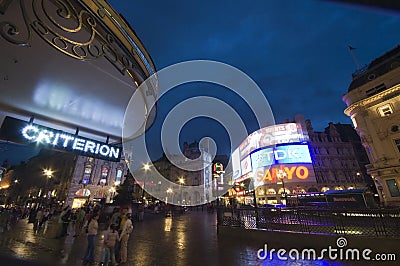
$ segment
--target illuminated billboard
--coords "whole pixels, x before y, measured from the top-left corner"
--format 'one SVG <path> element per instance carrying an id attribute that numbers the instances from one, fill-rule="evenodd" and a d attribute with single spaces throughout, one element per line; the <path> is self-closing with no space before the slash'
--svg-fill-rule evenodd
<path id="1" fill-rule="evenodd" d="M 251 154 L 252 168 L 255 169 L 262 167 L 269 166 L 274 164 L 295 163 L 312 163 L 312 162 L 308 146 L 307 144 L 288 144 L 290 145 L 279 146 L 272 148 L 267 148 L 259 150 Z"/>
<path id="2" fill-rule="evenodd" d="M 253 170 L 255 186 L 258 186 L 266 184 L 276 184 L 278 180 L 277 178 L 277 174 L 279 170 L 283 170 L 286 174 L 284 181 L 286 183 L 293 183 L 312 182 L 316 182 L 316 180 L 312 165 L 313 164 L 278 164 L 280 165 L 275 165 L 268 167 L 264 167 Z"/>
<path id="3" fill-rule="evenodd" d="M 239 147 L 240 154 L 240 158 L 242 159 L 255 150 L 265 147 L 272 146 L 279 144 L 291 143 L 300 142 L 308 140 L 307 136 L 304 135 L 302 129 L 301 125 L 298 123 L 286 123 L 284 124 L 275 125 L 259 129 L 251 134 L 243 141 Z"/>
<path id="4" fill-rule="evenodd" d="M 112 145 L 102 142 L 77 135 L 31 123 L 26 122 L 21 120 L 9 117 L 6 117 L 3 122 L 0 132 L 0 138 L 9 141 L 51 149 L 74 152 L 82 155 L 112 161 L 120 161 L 122 150 L 122 148 L 116 145 Z"/>
<path id="5" fill-rule="evenodd" d="M 244 175 L 250 172 L 251 170 L 252 172 L 251 160 L 250 156 L 247 156 L 247 157 L 243 159 L 240 163 L 241 167 L 241 174 Z"/>
<path id="6" fill-rule="evenodd" d="M 239 149 L 237 149 L 232 153 L 231 157 L 232 163 L 233 177 L 232 175 L 233 180 L 235 180 L 241 177 L 241 169 L 240 158 Z"/>
<path id="7" fill-rule="evenodd" d="M 255 184 L 258 185 L 269 183 L 276 183 L 276 172 L 278 168 L 283 167 L 287 175 L 284 182 L 315 182 L 315 176 L 312 165 L 312 160 L 308 144 L 304 143 L 308 139 L 306 134 L 303 134 L 301 125 L 296 123 L 286 123 L 282 124 L 266 127 L 256 131 L 248 136 L 232 154 L 233 181 L 241 180 L 245 177 L 254 176 Z"/>

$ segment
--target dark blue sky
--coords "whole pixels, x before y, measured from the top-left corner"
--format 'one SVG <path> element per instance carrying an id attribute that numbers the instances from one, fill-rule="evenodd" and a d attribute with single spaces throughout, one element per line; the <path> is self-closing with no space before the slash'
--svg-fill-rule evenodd
<path id="1" fill-rule="evenodd" d="M 134 1 L 108 0 L 110 4 L 125 17 L 144 44 L 151 56 L 158 70 L 173 64 L 187 60 L 206 59 L 227 63 L 241 70 L 251 77 L 262 89 L 270 104 L 277 123 L 283 122 L 287 118 L 291 119 L 299 113 L 312 120 L 315 130 L 323 130 L 329 122 L 352 123 L 344 114 L 345 105 L 341 100 L 351 81 L 351 74 L 357 69 L 347 45 L 355 47 L 354 53 L 361 66 L 365 65 L 382 54 L 400 44 L 400 13 L 381 9 L 328 1 L 257 0 L 249 1 L 208 0 L 204 1 Z M 171 107 L 183 100 L 196 95 L 207 95 L 222 99 L 234 107 L 246 122 L 249 132 L 258 129 L 252 121 L 254 117 L 244 103 L 233 94 L 216 86 L 201 84 L 188 84 L 162 98 L 159 103 L 159 112 L 156 123 L 149 132 L 151 150 L 156 156 L 160 153 L 159 136 L 160 125 Z M 188 123 L 183 129 L 180 139 L 190 141 L 206 136 L 214 137 L 222 152 L 226 153 L 226 134 L 221 126 L 206 119 L 200 118 Z M 1 151 L 0 159 L 8 155 Z"/>
<path id="2" fill-rule="evenodd" d="M 138 35 L 151 55 L 158 70 L 175 63 L 187 60 L 206 59 L 224 62 L 240 69 L 254 79 L 261 88 L 269 101 L 277 123 L 282 122 L 287 118 L 292 119 L 295 115 L 300 113 L 311 120 L 315 130 L 323 130 L 329 122 L 351 123 L 349 118 L 342 113 L 346 106 L 341 99 L 346 92 L 351 80 L 351 74 L 357 69 L 347 45 L 357 48 L 353 51 L 361 67 L 382 54 L 400 44 L 400 14 L 393 11 L 327 1 L 293 1 L 289 0 L 267 1 L 134 1 L 109 0 L 109 3 L 126 18 Z M 164 114 L 168 113 L 169 108 L 184 98 L 203 93 L 212 93 L 203 86 L 188 85 L 185 90 L 178 90 L 175 96 L 160 100 L 160 114 L 156 123 L 149 133 L 152 135 L 159 127 Z M 193 125 L 188 125 L 182 132 L 181 140 L 193 140 L 212 133 L 205 131 L 222 132 L 215 122 L 211 127 L 203 121 L 193 121 Z M 231 104 L 237 105 L 229 96 L 224 98 Z M 246 117 L 248 112 L 242 108 L 241 114 Z M 215 93 L 223 97 L 225 92 L 219 91 Z"/>

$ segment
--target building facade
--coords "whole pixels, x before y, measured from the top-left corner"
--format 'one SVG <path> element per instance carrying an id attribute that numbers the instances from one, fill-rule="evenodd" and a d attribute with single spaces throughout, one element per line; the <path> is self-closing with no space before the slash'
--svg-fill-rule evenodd
<path id="1" fill-rule="evenodd" d="M 367 66 L 353 74 L 353 79 L 343 99 L 347 106 L 344 112 L 350 117 L 366 151 L 371 163 L 367 165 L 367 171 L 374 180 L 380 199 L 387 205 L 400 205 L 400 121 L 400 46 L 398 46 L 374 60 Z"/>
<path id="2" fill-rule="evenodd" d="M 211 155 L 204 150 L 200 151 L 199 142 L 196 141 L 191 143 L 184 142 L 183 147 L 183 153 L 184 157 L 172 154 L 164 155 L 159 159 L 153 163 L 155 170 L 159 172 L 165 179 L 182 186 L 187 186 L 187 189 L 176 187 L 176 189 L 170 189 L 167 191 L 160 191 L 161 195 L 160 200 L 165 198 L 165 202 L 174 204 L 193 205 L 197 205 L 212 201 L 213 200 L 212 181 L 212 172 Z M 171 159 L 179 164 L 179 167 L 172 163 L 171 164 Z M 190 169 L 201 169 L 199 170 L 188 170 Z M 149 192 L 151 192 L 151 187 L 149 187 Z M 146 186 L 151 185 L 146 183 Z"/>
<path id="3" fill-rule="evenodd" d="M 108 203 L 112 202 L 113 198 L 116 194 L 116 187 L 125 181 L 125 177 L 128 173 L 128 167 L 124 160 L 117 162 L 108 161 L 84 156 L 78 156 L 75 165 L 69 190 L 66 201 L 66 204 L 74 208 L 79 208 L 87 202 L 95 202 Z"/>
<path id="4" fill-rule="evenodd" d="M 369 163 L 364 150 L 360 148 L 361 142 L 354 129 L 350 124 L 337 124 L 329 123 L 324 132 L 318 132 L 314 131 L 310 120 L 306 120 L 307 131 L 309 138 L 310 148 L 313 160 L 313 167 L 315 172 L 318 191 L 335 190 L 341 190 L 359 188 L 366 188 L 369 184 L 368 180 L 370 179 L 366 172 L 365 165 Z"/>

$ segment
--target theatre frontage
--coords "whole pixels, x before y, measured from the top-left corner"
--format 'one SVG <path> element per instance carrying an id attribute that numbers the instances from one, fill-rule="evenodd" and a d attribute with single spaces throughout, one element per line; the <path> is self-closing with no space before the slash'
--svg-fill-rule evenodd
<path id="1" fill-rule="evenodd" d="M 76 154 L 74 161 L 75 167 L 68 176 L 64 176 L 62 180 L 69 180 L 68 192 L 65 200 L 71 205 L 76 197 L 78 206 L 82 199 L 110 201 L 115 193 L 115 186 L 121 183 L 128 170 L 122 148 L 122 127 L 126 108 L 132 96 L 137 90 L 141 90 L 130 115 L 136 123 L 130 127 L 132 134 L 148 129 L 154 121 L 157 107 L 155 103 L 158 93 L 156 71 L 153 61 L 141 41 L 127 22 L 105 1 L 90 1 L 86 0 L 68 1 L 7 1 L 0 2 L 0 56 L 2 62 L 0 66 L 0 105 L 1 141 L 15 143 Z M 150 81 L 145 88 L 139 87 L 150 76 Z"/>

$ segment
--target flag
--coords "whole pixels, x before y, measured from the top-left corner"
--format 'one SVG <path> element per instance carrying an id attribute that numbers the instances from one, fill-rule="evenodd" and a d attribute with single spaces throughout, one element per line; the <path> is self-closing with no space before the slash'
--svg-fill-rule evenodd
<path id="1" fill-rule="evenodd" d="M 351 47 L 353 46 L 348 45 L 349 50 L 351 51 L 356 49 L 357 48 Z"/>

